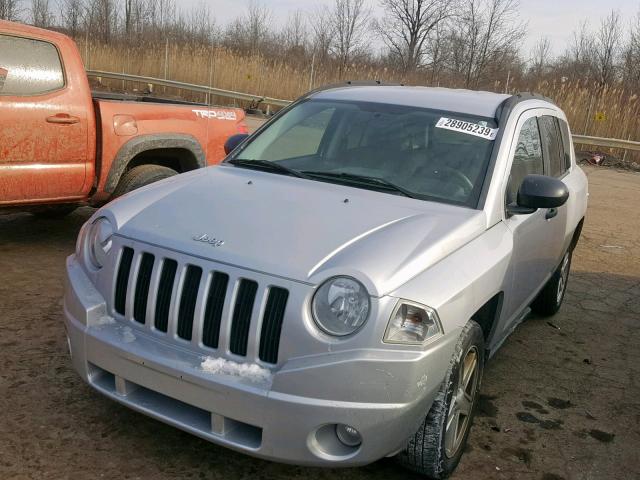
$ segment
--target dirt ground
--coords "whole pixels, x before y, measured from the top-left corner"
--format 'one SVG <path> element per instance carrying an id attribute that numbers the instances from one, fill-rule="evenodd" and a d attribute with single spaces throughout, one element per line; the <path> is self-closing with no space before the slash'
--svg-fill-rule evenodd
<path id="1" fill-rule="evenodd" d="M 640 193 L 640 174 L 592 168 L 589 173 L 591 193 L 589 213 L 583 236 L 575 255 L 568 294 L 561 312 L 551 319 L 530 318 L 510 338 L 486 368 L 479 415 L 476 419 L 467 452 L 454 476 L 458 479 L 640 479 Z M 61 312 L 63 261 L 73 250 L 78 229 L 92 212 L 86 207 L 61 220 L 41 220 L 27 214 L 1 215 L 0 225 L 0 479 L 116 478 L 191 479 L 373 479 L 414 478 L 388 458 L 364 468 L 335 470 L 302 468 L 260 461 L 214 445 L 133 412 L 95 393 L 76 376 L 68 359 Z"/>

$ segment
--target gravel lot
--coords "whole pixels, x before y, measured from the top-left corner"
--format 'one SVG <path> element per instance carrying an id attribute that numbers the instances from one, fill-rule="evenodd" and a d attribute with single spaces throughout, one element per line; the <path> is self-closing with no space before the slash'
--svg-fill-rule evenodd
<path id="1" fill-rule="evenodd" d="M 486 368 L 480 412 L 473 429 L 468 449 L 454 479 L 587 479 L 640 478 L 640 204 L 640 174 L 590 169 L 590 207 L 584 233 L 575 255 L 568 293 L 562 311 L 552 319 L 530 318 L 509 339 Z M 415 478 L 387 459 L 364 468 L 335 470 L 299 468 L 261 461 L 218 447 L 131 411 L 99 396 L 77 378 L 67 357 L 60 302 L 65 257 L 72 252 L 79 227 L 92 212 L 84 207 L 63 220 L 40 220 L 28 214 L 0 215 L 0 472 L 0 479 L 114 478 L 195 479 L 279 478 L 362 479 Z"/>

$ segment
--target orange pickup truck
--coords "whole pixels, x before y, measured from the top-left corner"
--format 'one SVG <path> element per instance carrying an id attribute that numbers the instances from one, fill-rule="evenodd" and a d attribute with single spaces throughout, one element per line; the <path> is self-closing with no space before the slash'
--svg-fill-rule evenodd
<path id="1" fill-rule="evenodd" d="M 224 145 L 229 136 L 248 132 L 242 110 L 124 95 L 92 93 L 78 48 L 70 38 L 62 34 L 0 20 L 0 207 L 26 207 L 37 213 L 66 214 L 82 202 L 99 205 L 136 188 L 169 176 L 220 162 L 225 157 Z"/>

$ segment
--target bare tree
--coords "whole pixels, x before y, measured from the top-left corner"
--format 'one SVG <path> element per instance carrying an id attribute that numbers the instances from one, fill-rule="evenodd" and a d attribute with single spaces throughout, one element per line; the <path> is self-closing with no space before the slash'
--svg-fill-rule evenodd
<path id="1" fill-rule="evenodd" d="M 626 85 L 630 88 L 636 90 L 640 89 L 640 12 L 639 12 L 631 22 L 630 27 L 630 35 L 628 43 L 625 47 L 624 52 L 623 67 L 623 78 Z"/>
<path id="2" fill-rule="evenodd" d="M 92 0 L 88 5 L 86 23 L 86 28 L 93 33 L 94 32 L 103 43 L 110 43 L 113 35 L 117 29 L 118 21 L 118 14 L 116 0 Z"/>
<path id="3" fill-rule="evenodd" d="M 401 65 L 405 72 L 411 72 L 422 66 L 430 37 L 440 23 L 452 14 L 452 6 L 453 0 L 380 0 L 380 4 L 384 9 L 385 13 L 384 17 L 376 22 L 376 29 L 391 53 Z"/>
<path id="4" fill-rule="evenodd" d="M 616 79 L 617 71 L 617 61 L 620 54 L 621 46 L 621 22 L 620 13 L 616 11 L 612 11 L 609 15 L 601 21 L 600 28 L 595 36 L 593 44 L 593 65 L 595 78 L 600 88 L 610 85 Z"/>
<path id="5" fill-rule="evenodd" d="M 211 45 L 217 36 L 217 28 L 216 21 L 213 15 L 210 4 L 202 0 L 197 6 L 191 10 L 187 17 L 185 32 L 192 42 Z"/>
<path id="6" fill-rule="evenodd" d="M 317 8 L 310 16 L 310 23 L 312 31 L 311 36 L 311 40 L 313 55 L 312 61 L 319 65 L 327 65 L 331 51 L 331 47 L 333 40 L 333 31 L 332 20 L 330 12 Z"/>
<path id="7" fill-rule="evenodd" d="M 0 0 L 0 19 L 5 20 L 11 21 L 15 21 L 18 19 L 20 11 L 21 0 Z"/>
<path id="8" fill-rule="evenodd" d="M 330 16 L 331 28 L 334 37 L 331 46 L 331 50 L 338 60 L 339 75 L 343 75 L 352 59 L 364 48 L 367 37 L 367 28 L 369 24 L 371 12 L 365 5 L 364 0 L 335 0 L 335 4 Z"/>
<path id="9" fill-rule="evenodd" d="M 590 59 L 589 56 L 591 55 L 593 46 L 593 40 L 590 35 L 588 30 L 588 21 L 584 20 L 581 24 L 578 30 L 574 31 L 573 34 L 572 42 L 569 47 L 569 55 L 570 61 L 577 65 L 583 65 L 589 63 Z"/>
<path id="10" fill-rule="evenodd" d="M 261 46 L 265 43 L 269 35 L 269 25 L 271 21 L 271 14 L 270 10 L 257 0 L 250 0 L 247 12 L 244 19 L 245 25 L 244 32 L 251 52 L 255 52 L 259 51 Z"/>
<path id="11" fill-rule="evenodd" d="M 305 19 L 303 14 L 299 9 L 290 14 L 284 27 L 280 35 L 281 39 L 281 43 L 284 47 L 286 51 L 295 54 L 304 54 L 307 41 L 307 29 Z"/>
<path id="12" fill-rule="evenodd" d="M 31 3 L 29 11 L 29 15 L 31 23 L 36 26 L 45 28 L 49 27 L 52 19 L 52 14 L 50 8 L 49 0 L 31 0 Z"/>
<path id="13" fill-rule="evenodd" d="M 85 10 L 84 0 L 63 0 L 60 4 L 60 16 L 64 27 L 71 36 L 74 37 L 78 36 L 82 28 L 83 18 Z"/>
<path id="14" fill-rule="evenodd" d="M 533 47 L 531 54 L 531 67 L 530 71 L 536 80 L 538 80 L 545 75 L 547 69 L 550 61 L 551 51 L 551 43 L 548 37 L 545 36 L 540 38 Z"/>
<path id="15" fill-rule="evenodd" d="M 463 77 L 465 87 L 477 88 L 482 80 L 486 80 L 488 65 L 493 62 L 500 62 L 503 57 L 511 55 L 521 42 L 526 34 L 526 24 L 518 20 L 519 0 L 466 0 L 450 34 L 452 64 L 454 72 Z"/>

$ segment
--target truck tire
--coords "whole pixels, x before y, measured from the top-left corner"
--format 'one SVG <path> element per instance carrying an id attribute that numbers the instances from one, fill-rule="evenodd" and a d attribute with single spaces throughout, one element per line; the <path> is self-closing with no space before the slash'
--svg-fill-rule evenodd
<path id="1" fill-rule="evenodd" d="M 176 175 L 179 173 L 170 168 L 156 165 L 142 165 L 133 168 L 124 173 L 121 178 L 112 195 L 112 198 L 116 198 L 141 187 L 145 186 L 160 180 Z"/>
<path id="2" fill-rule="evenodd" d="M 460 460 L 470 431 L 483 373 L 485 349 L 484 338 L 481 327 L 474 321 L 469 321 L 462 331 L 454 352 L 449 369 L 432 405 L 419 429 L 410 440 L 405 450 L 396 457 L 404 467 L 434 479 L 445 479 L 453 472 Z"/>
<path id="3" fill-rule="evenodd" d="M 552 276 L 545 285 L 531 305 L 532 312 L 544 317 L 551 316 L 558 312 L 562 304 L 566 291 L 570 270 L 572 255 L 572 249 L 566 251 L 560 264 Z"/>

